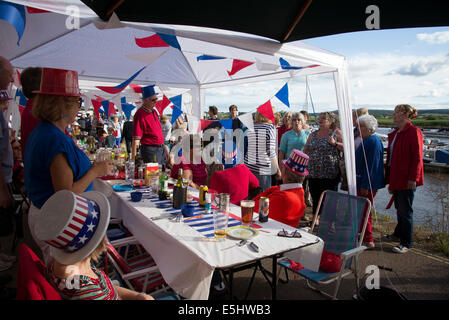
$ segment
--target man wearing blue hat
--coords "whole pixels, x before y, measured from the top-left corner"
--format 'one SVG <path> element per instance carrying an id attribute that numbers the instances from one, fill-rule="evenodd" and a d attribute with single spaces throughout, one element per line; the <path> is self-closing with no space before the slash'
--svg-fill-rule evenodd
<path id="1" fill-rule="evenodd" d="M 164 142 L 163 133 L 160 121 L 159 116 L 155 108 L 156 103 L 158 99 L 153 85 L 142 87 L 142 106 L 136 112 L 134 116 L 133 127 L 132 149 L 131 160 L 134 161 L 137 149 L 140 144 L 140 149 L 141 157 L 144 163 L 154 162 L 154 157 L 156 157 L 156 162 L 160 163 L 164 163 L 164 153 L 163 144 Z"/>

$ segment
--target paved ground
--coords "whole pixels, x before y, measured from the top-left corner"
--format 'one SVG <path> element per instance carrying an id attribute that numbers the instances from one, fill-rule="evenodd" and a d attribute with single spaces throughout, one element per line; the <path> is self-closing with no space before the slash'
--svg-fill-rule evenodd
<path id="1" fill-rule="evenodd" d="M 392 253 L 391 248 L 397 243 L 381 242 L 378 236 L 376 241 L 376 248 L 363 253 L 360 260 L 361 271 L 364 271 L 367 266 L 372 265 L 382 266 L 393 269 L 392 271 L 380 270 L 380 285 L 394 288 L 409 300 L 449 300 L 449 259 L 427 253 L 418 249 L 413 249 L 403 255 Z M 304 280 L 289 273 L 290 283 L 278 285 L 278 300 L 326 300 L 322 295 L 309 289 Z M 258 272 L 249 295 L 248 300 L 271 300 L 271 290 L 263 276 Z M 234 292 L 236 297 L 242 299 L 245 294 L 252 270 L 248 270 L 234 274 Z M 352 300 L 355 292 L 354 285 L 354 277 L 350 276 L 343 280 L 338 298 L 345 300 Z M 14 252 L 10 252 L 12 236 L 0 240 L 4 252 L 17 255 L 18 246 Z M 1 274 L 11 274 L 13 278 L 6 286 L 15 288 L 17 272 L 17 261 L 15 266 L 9 270 L 0 273 Z M 271 271 L 271 260 L 264 260 L 263 265 Z M 29 243 L 29 237 L 27 231 L 21 242 Z M 216 300 L 221 300 L 221 296 L 210 296 Z"/>

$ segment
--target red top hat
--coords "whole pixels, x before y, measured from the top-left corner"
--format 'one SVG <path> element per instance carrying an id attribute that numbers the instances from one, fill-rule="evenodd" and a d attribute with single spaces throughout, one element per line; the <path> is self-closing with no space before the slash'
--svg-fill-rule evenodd
<path id="1" fill-rule="evenodd" d="M 78 76 L 78 72 L 71 70 L 58 69 L 52 68 L 43 68 L 42 72 L 40 90 L 38 91 L 33 91 L 33 93 L 54 95 L 71 96 L 79 97 L 81 95 L 79 91 Z"/>

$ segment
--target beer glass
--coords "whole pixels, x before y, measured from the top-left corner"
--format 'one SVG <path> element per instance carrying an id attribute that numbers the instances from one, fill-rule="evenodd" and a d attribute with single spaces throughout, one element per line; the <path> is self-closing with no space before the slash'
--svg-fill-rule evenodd
<path id="1" fill-rule="evenodd" d="M 228 212 L 224 212 L 219 210 L 214 210 L 213 214 L 214 234 L 216 239 L 220 241 L 221 241 L 225 240 L 228 224 L 228 219 L 229 215 Z"/>
<path id="2" fill-rule="evenodd" d="M 253 214 L 255 203 L 253 200 L 242 200 L 240 203 L 241 208 L 241 212 L 242 224 L 245 226 L 250 226 L 252 223 L 253 218 Z"/>

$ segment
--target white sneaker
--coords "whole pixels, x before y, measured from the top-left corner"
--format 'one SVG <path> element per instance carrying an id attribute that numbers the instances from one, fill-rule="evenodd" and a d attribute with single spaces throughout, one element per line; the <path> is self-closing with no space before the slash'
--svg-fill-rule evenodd
<path id="1" fill-rule="evenodd" d="M 0 261 L 7 262 L 15 262 L 16 260 L 16 256 L 10 256 L 4 253 L 0 253 Z"/>
<path id="2" fill-rule="evenodd" d="M 392 248 L 392 250 L 393 252 L 402 254 L 406 253 L 409 249 L 406 247 L 402 245 L 398 245 Z"/>
<path id="3" fill-rule="evenodd" d="M 12 262 L 8 262 L 0 261 L 0 272 L 5 271 L 11 268 L 12 267 L 14 263 Z"/>

